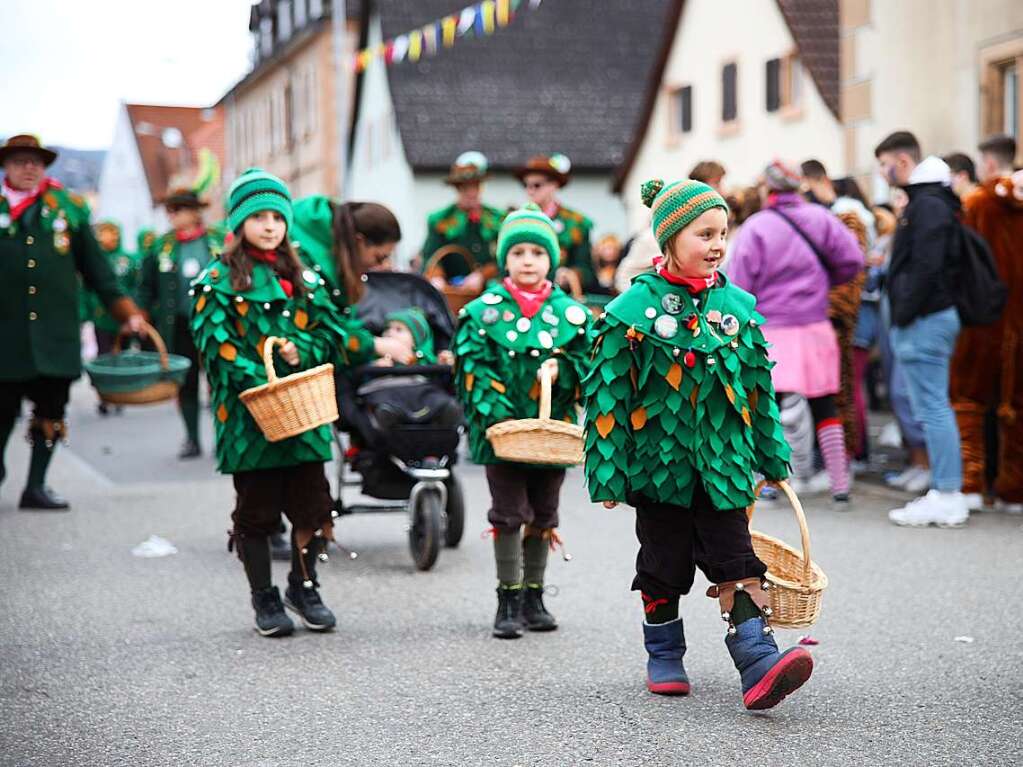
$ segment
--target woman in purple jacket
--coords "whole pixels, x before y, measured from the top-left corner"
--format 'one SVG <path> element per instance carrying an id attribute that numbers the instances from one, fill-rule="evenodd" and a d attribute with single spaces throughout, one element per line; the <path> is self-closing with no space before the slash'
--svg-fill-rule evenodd
<path id="1" fill-rule="evenodd" d="M 768 192 L 765 208 L 747 220 L 737 237 L 728 270 L 731 280 L 757 297 L 758 309 L 768 321 L 763 331 L 771 345 L 770 358 L 776 363 L 771 376 L 780 401 L 787 394 L 801 394 L 808 399 L 834 501 L 848 503 L 850 478 L 842 424 L 833 400 L 840 387 L 840 360 L 837 336 L 828 318 L 829 290 L 854 278 L 864 267 L 863 253 L 851 232 L 826 208 L 806 202 L 797 192 L 801 181 L 798 170 L 776 159 L 765 170 L 764 179 Z"/>

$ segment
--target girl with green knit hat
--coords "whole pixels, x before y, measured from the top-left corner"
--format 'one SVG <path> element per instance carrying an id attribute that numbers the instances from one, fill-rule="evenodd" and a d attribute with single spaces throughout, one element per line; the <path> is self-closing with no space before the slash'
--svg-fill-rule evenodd
<path id="1" fill-rule="evenodd" d="M 285 605 L 297 614 L 310 631 L 329 631 L 336 619 L 320 598 L 316 573 L 318 560 L 325 559 L 327 542 L 332 539 L 332 500 L 323 465 L 333 457 L 329 424 L 278 442 L 269 443 L 239 398 L 241 392 L 267 382 L 262 353 L 268 336 L 286 340 L 274 353 L 275 371 L 281 377 L 327 363 L 343 366 L 351 362 L 349 339 L 363 331 L 358 323 L 343 316 L 335 306 L 323 279 L 301 264 L 288 238 L 293 216 L 289 189 L 280 179 L 259 169 L 248 169 L 231 185 L 227 197 L 227 221 L 234 236 L 223 254 L 204 269 L 193 284 L 192 332 L 210 383 L 218 470 L 232 476 L 237 495 L 229 546 L 236 548 L 248 579 L 257 630 L 264 636 L 291 635 L 294 625 L 283 610 Z M 272 585 L 269 537 L 279 531 L 282 510 L 292 524 L 291 570 L 283 604 L 278 589 Z"/>
<path id="2" fill-rule="evenodd" d="M 556 263 L 560 250 L 553 222 L 533 204 L 508 215 L 500 230 L 497 248 L 498 264 L 508 275 L 459 312 L 460 324 L 454 343 L 457 389 L 465 409 L 469 430 L 469 445 L 474 462 L 485 465 L 492 501 L 488 518 L 492 526 L 498 585 L 498 605 L 493 634 L 501 638 L 518 638 L 524 630 L 549 631 L 558 626 L 542 601 L 545 569 L 549 550 L 561 540 L 557 535 L 559 494 L 565 475 L 565 467 L 515 464 L 498 459 L 486 437 L 487 428 L 504 420 L 537 418 L 540 388 L 538 379 L 541 367 L 550 368 L 553 378 L 551 418 L 576 422 L 580 382 L 588 365 L 590 312 L 546 278 L 552 263 Z"/>
<path id="3" fill-rule="evenodd" d="M 629 290 L 610 303 L 596 328 L 593 365 L 583 384 L 586 413 L 586 476 L 592 500 L 610 509 L 624 502 L 636 508 L 636 531 L 640 546 L 632 588 L 641 593 L 645 618 L 643 629 L 647 653 L 647 689 L 656 694 L 687 695 L 691 687 L 682 660 L 686 647 L 679 607 L 680 597 L 690 592 L 697 566 L 713 584 L 707 594 L 718 599 L 728 628 L 725 641 L 741 679 L 744 704 L 749 709 L 771 708 L 805 682 L 812 672 L 812 658 L 803 647 L 779 653 L 770 629 L 765 566 L 753 550 L 745 510 L 754 500 L 755 472 L 775 481 L 787 478 L 789 451 L 782 434 L 756 298 L 730 283 L 718 269 L 725 255 L 728 207 L 723 198 L 707 184 L 690 179 L 669 184 L 654 180 L 642 185 L 643 202 L 652 209 L 652 228 L 663 255 L 654 260 L 655 272 L 636 276 Z"/>

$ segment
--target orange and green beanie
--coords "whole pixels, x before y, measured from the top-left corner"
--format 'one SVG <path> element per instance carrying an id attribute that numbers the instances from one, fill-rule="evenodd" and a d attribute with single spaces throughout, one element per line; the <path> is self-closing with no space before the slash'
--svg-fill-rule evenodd
<path id="1" fill-rule="evenodd" d="M 560 247 L 554 225 L 551 219 L 543 213 L 537 205 L 531 203 L 518 210 L 512 212 L 505 218 L 498 235 L 497 252 L 498 263 L 502 270 L 505 268 L 505 261 L 507 253 L 515 244 L 530 243 L 546 248 L 552 264 L 557 264 L 560 256 Z"/>
<path id="2" fill-rule="evenodd" d="M 711 187 L 705 183 L 689 179 L 666 184 L 662 179 L 653 179 L 644 183 L 641 188 L 641 195 L 643 203 L 652 210 L 652 226 L 654 234 L 662 251 L 667 243 L 680 231 L 706 211 L 715 208 L 721 208 L 727 213 L 729 209 L 723 197 Z"/>

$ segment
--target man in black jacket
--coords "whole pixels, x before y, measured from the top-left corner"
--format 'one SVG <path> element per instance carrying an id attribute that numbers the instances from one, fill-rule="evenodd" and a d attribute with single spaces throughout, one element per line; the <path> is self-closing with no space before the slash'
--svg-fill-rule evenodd
<path id="1" fill-rule="evenodd" d="M 964 524 L 970 514 L 961 492 L 962 470 L 959 432 L 949 396 L 949 372 L 951 358 L 961 326 L 956 304 L 955 274 L 961 255 L 960 202 L 950 188 L 950 167 L 934 155 L 921 160 L 921 149 L 913 134 L 902 131 L 889 135 L 874 150 L 883 174 L 892 185 L 904 188 L 910 199 L 896 231 L 889 267 L 886 290 L 891 314 L 891 345 L 906 377 L 914 416 L 922 423 L 932 472 L 931 491 L 923 497 L 889 513 L 890 520 L 898 525 L 956 527 Z"/>

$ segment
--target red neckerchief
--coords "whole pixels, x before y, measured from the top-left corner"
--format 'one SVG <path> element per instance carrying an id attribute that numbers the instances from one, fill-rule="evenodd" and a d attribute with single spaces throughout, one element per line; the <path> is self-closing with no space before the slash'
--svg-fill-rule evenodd
<path id="1" fill-rule="evenodd" d="M 62 189 L 62 185 L 54 179 L 45 176 L 37 189 L 28 193 L 13 189 L 5 178 L 3 182 L 4 196 L 8 198 L 10 207 L 9 214 L 12 221 L 16 221 L 24 211 L 30 207 L 49 189 Z"/>
<path id="2" fill-rule="evenodd" d="M 294 292 L 294 287 L 291 281 L 277 274 L 275 269 L 278 258 L 278 254 L 276 250 L 265 251 L 247 243 L 245 245 L 245 251 L 252 259 L 266 264 L 275 270 L 275 275 L 281 287 L 289 298 L 293 296 Z"/>
<path id="3" fill-rule="evenodd" d="M 191 229 L 182 231 L 176 230 L 174 235 L 178 243 L 186 243 L 194 241 L 198 239 L 206 234 L 206 230 L 204 226 L 200 224 L 200 225 Z"/>
<path id="4" fill-rule="evenodd" d="M 553 284 L 550 280 L 545 281 L 542 288 L 538 291 L 530 291 L 522 289 L 513 282 L 509 276 L 502 281 L 504 286 L 516 302 L 524 316 L 531 319 L 538 313 L 553 291 Z"/>
<path id="5" fill-rule="evenodd" d="M 467 215 L 468 221 L 471 223 L 478 224 L 481 220 L 481 207 L 476 207 L 472 208 L 461 208 Z"/>
<path id="6" fill-rule="evenodd" d="M 552 220 L 556 218 L 560 210 L 560 204 L 556 200 L 541 210 L 546 215 Z"/>
<path id="7" fill-rule="evenodd" d="M 691 295 L 697 295 L 705 290 L 714 287 L 717 281 L 717 271 L 713 272 L 710 276 L 693 278 L 680 276 L 669 271 L 664 265 L 664 260 L 663 256 L 655 256 L 653 260 L 653 265 L 657 274 L 671 284 L 685 287 Z"/>

